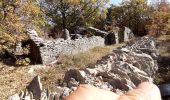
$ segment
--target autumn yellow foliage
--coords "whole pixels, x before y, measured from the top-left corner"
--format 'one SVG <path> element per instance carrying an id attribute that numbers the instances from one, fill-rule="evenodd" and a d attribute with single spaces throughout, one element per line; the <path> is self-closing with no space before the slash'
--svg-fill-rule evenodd
<path id="1" fill-rule="evenodd" d="M 0 13 L 0 39 L 5 41 L 9 44 L 13 44 L 13 45 L 18 41 L 24 40 L 29 38 L 28 37 L 25 32 L 25 29 L 29 27 L 33 27 L 37 30 L 40 30 L 41 28 L 44 24 L 44 19 L 42 16 L 42 12 L 38 4 L 33 0 L 15 0 L 8 2 L 10 1 L 5 0 L 1 0 L 0 2 L 0 6 L 2 9 Z M 2 45 L 1 42 L 0 45 Z"/>

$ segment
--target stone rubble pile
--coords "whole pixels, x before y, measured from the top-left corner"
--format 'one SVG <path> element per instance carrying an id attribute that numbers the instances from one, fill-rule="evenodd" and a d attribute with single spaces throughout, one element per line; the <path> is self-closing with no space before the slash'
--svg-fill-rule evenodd
<path id="1" fill-rule="evenodd" d="M 60 90 L 58 91 L 60 92 L 52 93 L 48 90 L 42 90 L 42 86 L 40 82 L 40 80 L 38 76 L 33 79 L 33 80 L 27 88 L 29 92 L 21 93 L 20 95 L 16 94 L 14 96 L 10 96 L 8 100 L 33 100 L 33 98 L 36 100 L 62 100 L 64 97 L 69 95 L 72 91 L 76 90 L 80 83 L 81 84 L 89 84 L 102 89 L 109 90 L 115 92 L 119 94 L 122 94 L 127 91 L 134 88 L 139 84 L 144 81 L 148 81 L 152 82 L 153 80 L 154 75 L 158 68 L 157 63 L 157 61 L 158 55 L 154 38 L 148 37 L 142 37 L 131 41 L 125 46 L 114 50 L 105 56 L 100 60 L 97 61 L 95 65 L 88 66 L 87 68 L 78 70 L 76 69 L 72 69 L 66 72 L 65 75 L 63 85 L 59 87 L 56 87 Z"/>

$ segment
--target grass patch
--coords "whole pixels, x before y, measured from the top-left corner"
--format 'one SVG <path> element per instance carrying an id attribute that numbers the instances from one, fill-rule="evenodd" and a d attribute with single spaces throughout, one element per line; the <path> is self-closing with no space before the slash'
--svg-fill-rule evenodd
<path id="1" fill-rule="evenodd" d="M 161 41 L 165 41 L 170 40 L 170 35 L 161 35 L 157 38 L 158 42 Z"/>
<path id="2" fill-rule="evenodd" d="M 123 46 L 125 44 L 117 44 L 119 45 L 114 45 L 102 47 L 96 47 L 92 49 L 91 49 L 88 51 L 74 55 L 69 55 L 67 56 L 63 55 L 59 57 L 59 64 L 60 62 L 63 68 L 68 68 L 66 67 L 70 66 L 78 68 L 83 68 L 87 65 L 89 64 L 93 64 L 102 57 L 110 52 L 115 48 Z"/>
<path id="3" fill-rule="evenodd" d="M 17 68 L 13 66 L 7 66 L 2 63 L 0 63 L 0 79 L 1 77 L 0 82 L 0 99 L 3 100 L 7 100 L 7 96 L 8 97 L 14 94 L 15 93 L 19 93 L 23 90 L 25 89 L 25 88 L 31 80 L 32 80 L 33 76 L 31 76 L 27 73 L 28 69 L 27 67 L 19 67 Z"/>

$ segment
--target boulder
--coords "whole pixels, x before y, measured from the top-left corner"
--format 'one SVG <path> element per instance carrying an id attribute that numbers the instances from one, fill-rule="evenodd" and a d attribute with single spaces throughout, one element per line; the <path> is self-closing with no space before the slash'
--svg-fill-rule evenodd
<path id="1" fill-rule="evenodd" d="M 32 92 L 35 100 L 40 100 L 41 96 L 42 89 L 42 85 L 40 81 L 40 77 L 38 76 L 36 76 L 27 87 L 28 90 Z"/>
<path id="2" fill-rule="evenodd" d="M 132 30 L 127 27 L 125 27 L 124 32 L 124 41 L 126 42 L 135 37 L 134 36 L 134 35 L 132 31 L 130 31 Z"/>
<path id="3" fill-rule="evenodd" d="M 71 81 L 73 83 L 73 81 L 75 81 L 75 82 L 77 81 L 82 84 L 85 82 L 84 75 L 82 75 L 81 71 L 75 69 L 72 69 L 66 72 L 65 74 L 65 77 L 64 77 L 64 82 L 66 82 L 67 84 L 71 84 Z M 75 79 L 75 80 L 74 80 Z M 76 83 L 75 84 L 76 84 Z"/>
<path id="4" fill-rule="evenodd" d="M 126 27 L 124 27 L 120 29 L 119 34 L 119 42 L 127 42 L 136 37 L 134 35 L 130 28 Z"/>
<path id="5" fill-rule="evenodd" d="M 116 44 L 117 40 L 116 42 L 116 37 L 114 33 L 112 32 L 113 33 L 108 33 L 110 34 L 106 35 L 105 40 L 105 44 L 108 45 Z"/>
<path id="6" fill-rule="evenodd" d="M 70 34 L 68 30 L 69 29 L 64 29 L 63 32 L 63 36 L 62 37 L 66 40 L 71 40 Z"/>
<path id="7" fill-rule="evenodd" d="M 19 94 L 15 94 L 15 95 L 9 97 L 8 100 L 20 100 L 20 98 Z"/>

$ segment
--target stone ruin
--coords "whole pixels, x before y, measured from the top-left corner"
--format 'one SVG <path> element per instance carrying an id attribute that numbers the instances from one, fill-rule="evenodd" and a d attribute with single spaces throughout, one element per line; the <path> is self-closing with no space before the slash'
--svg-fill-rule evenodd
<path id="1" fill-rule="evenodd" d="M 85 51 L 98 46 L 103 46 L 106 44 L 117 44 L 119 43 L 119 39 L 118 32 L 109 33 L 107 32 L 102 31 L 92 27 L 89 27 L 90 30 L 93 31 L 98 34 L 103 34 L 104 36 L 105 37 L 97 36 L 93 36 L 88 38 L 86 37 L 79 38 L 74 40 L 71 40 L 69 36 L 69 31 L 66 29 L 62 31 L 65 31 L 66 33 L 64 37 L 66 38 L 61 38 L 53 40 L 49 40 L 39 37 L 36 31 L 28 29 L 27 32 L 30 38 L 29 42 L 30 46 L 30 52 L 29 56 L 33 64 L 46 64 L 55 63 L 60 55 L 64 54 L 68 55 L 73 54 L 77 54 L 77 53 Z M 134 33 L 128 33 L 131 32 L 130 29 L 125 27 L 124 33 L 125 35 L 124 39 L 127 40 L 132 38 L 130 35 Z"/>
<path id="2" fill-rule="evenodd" d="M 68 54 L 66 55 L 74 54 L 85 51 L 92 48 L 99 46 L 104 46 L 104 39 L 101 37 L 97 36 L 93 36 L 89 38 L 84 37 L 84 38 L 74 40 L 70 40 L 70 39 L 65 40 L 61 38 L 54 40 L 49 40 L 38 37 L 36 31 L 32 30 L 28 30 L 28 35 L 29 35 L 31 40 L 30 45 L 31 45 L 30 48 L 31 58 L 34 62 L 42 64 L 49 64 L 57 61 L 57 58 L 62 54 Z"/>
<path id="3" fill-rule="evenodd" d="M 80 70 L 74 69 L 68 70 L 65 74 L 64 81 L 62 85 L 57 87 L 59 91 L 55 92 L 50 92 L 49 88 L 43 91 L 39 76 L 35 77 L 28 87 L 27 88 L 28 91 L 23 92 L 19 94 L 16 94 L 8 98 L 10 99 L 7 100 L 34 100 L 32 99 L 39 100 L 62 100 L 64 97 L 69 95 L 72 91 L 76 90 L 80 83 L 81 84 L 87 84 L 103 89 L 112 91 L 121 95 L 127 91 L 132 89 L 142 82 L 147 81 L 153 82 L 153 79 L 155 74 L 158 69 L 157 63 L 158 55 L 154 38 L 148 37 L 141 37 L 143 38 L 138 38 L 131 41 L 125 46 L 114 50 L 105 56 L 100 60 L 97 61 L 96 64 L 86 67 L 88 68 L 82 69 L 78 69 Z"/>
<path id="4" fill-rule="evenodd" d="M 127 42 L 135 37 L 134 36 L 134 35 L 132 31 L 127 27 L 121 28 L 119 32 L 118 31 L 112 32 L 108 33 L 110 32 L 107 32 L 97 29 L 93 27 L 89 27 L 88 30 L 94 32 L 95 32 L 96 35 L 100 35 L 101 36 L 105 39 L 105 43 L 106 45 L 119 44 L 121 42 Z"/>

